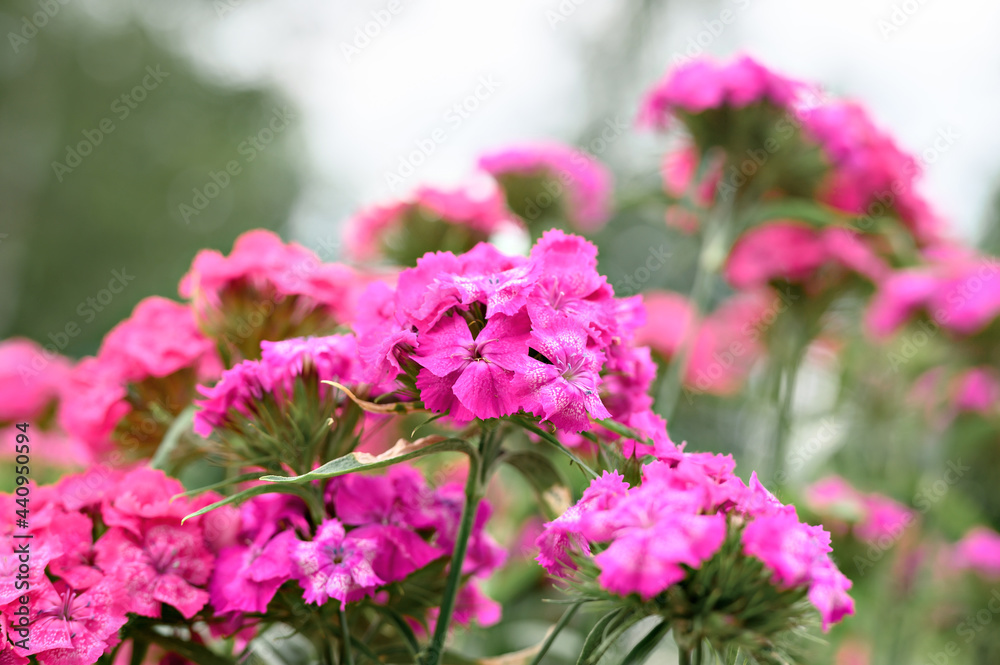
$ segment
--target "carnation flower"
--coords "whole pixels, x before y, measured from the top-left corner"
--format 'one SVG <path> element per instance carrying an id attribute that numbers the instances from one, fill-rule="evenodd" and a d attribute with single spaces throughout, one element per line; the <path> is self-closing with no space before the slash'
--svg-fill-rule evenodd
<path id="1" fill-rule="evenodd" d="M 611 173 L 599 162 L 584 152 L 557 143 L 542 143 L 510 147 L 482 155 L 477 166 L 495 177 L 504 189 L 508 205 L 531 227 L 541 217 L 551 216 L 547 209 L 556 204 L 571 226 L 585 232 L 594 232 L 606 223 L 610 215 L 609 204 L 611 185 Z"/>
<path id="2" fill-rule="evenodd" d="M 410 265 L 426 252 L 441 249 L 462 252 L 489 238 L 493 234 L 514 223 L 504 204 L 502 193 L 496 183 L 483 175 L 454 188 L 419 187 L 412 196 L 402 200 L 370 207 L 359 212 L 347 222 L 347 246 L 351 257 L 358 261 L 371 261 L 385 256 L 400 265 Z"/>
<path id="3" fill-rule="evenodd" d="M 607 472 L 593 481 L 579 502 L 546 526 L 536 542 L 540 550 L 537 560 L 550 572 L 590 596 L 600 590 L 623 603 L 636 597 L 646 612 L 662 615 L 674 629 L 682 649 L 706 639 L 721 647 L 740 632 L 753 644 L 774 646 L 781 631 L 794 629 L 803 619 L 799 600 L 807 595 L 822 617 L 824 629 L 853 611 L 853 603 L 846 593 L 851 584 L 830 561 L 829 534 L 821 528 L 800 523 L 792 506 L 784 506 L 752 476 L 749 486 L 735 475 L 732 457 L 664 448 L 657 450 L 658 459 L 642 467 L 641 483 L 630 487 L 619 474 Z M 770 572 L 770 582 L 760 574 L 760 565 Z M 746 599 L 752 595 L 758 602 L 748 606 Z M 755 629 L 749 627 L 769 625 L 776 629 Z"/>
<path id="4" fill-rule="evenodd" d="M 182 279 L 179 286 L 180 296 L 191 300 L 197 322 L 205 333 L 225 345 L 228 353 L 235 353 L 238 358 L 258 358 L 261 341 L 335 332 L 337 326 L 353 319 L 357 296 L 365 282 L 360 276 L 344 265 L 321 262 L 313 252 L 295 243 L 286 244 L 270 231 L 256 230 L 245 233 L 236 240 L 228 257 L 214 250 L 204 250 L 197 255 L 189 271 Z"/>
<path id="5" fill-rule="evenodd" d="M 683 64 L 674 69 L 645 96 L 639 115 L 639 121 L 642 125 L 660 128 L 667 127 L 670 116 L 680 111 L 694 114 L 721 107 L 740 108 L 756 103 L 767 102 L 778 107 L 790 107 L 804 88 L 802 84 L 773 73 L 749 57 L 742 56 L 726 64 L 718 64 L 704 58 Z"/>
<path id="6" fill-rule="evenodd" d="M 34 342 L 21 338 L 13 338 L 0 342 L 0 424 L 25 420 L 38 421 L 58 398 L 68 378 L 71 363 L 62 356 L 46 350 Z"/>
<path id="7" fill-rule="evenodd" d="M 952 554 L 951 565 L 955 570 L 969 570 L 987 579 L 1000 579 L 1000 534 L 990 529 L 983 527 L 976 527 L 968 532 L 955 546 Z"/>
<path id="8" fill-rule="evenodd" d="M 848 101 L 820 105 L 802 112 L 805 132 L 821 146 L 832 167 L 825 189 L 824 197 L 830 204 L 851 213 L 876 217 L 882 215 L 887 206 L 893 209 L 920 244 L 932 243 L 940 238 L 940 221 L 930 211 L 926 203 L 913 189 L 920 172 L 919 164 L 914 157 L 903 152 L 890 137 L 877 128 L 860 105 Z"/>
<path id="9" fill-rule="evenodd" d="M 322 522 L 312 541 L 296 543 L 291 553 L 297 566 L 296 575 L 303 589 L 306 602 L 322 604 L 331 598 L 339 601 L 343 608 L 349 602 L 370 594 L 385 582 L 375 574 L 372 565 L 379 543 L 372 539 L 347 534 L 342 524 L 334 518 Z"/>
<path id="10" fill-rule="evenodd" d="M 603 419 L 611 415 L 601 401 L 601 375 L 609 355 L 626 363 L 628 345 L 643 319 L 639 299 L 617 300 L 605 278 L 596 272 L 596 248 L 581 238 L 550 230 L 537 242 L 528 259 L 505 256 L 485 243 L 460 256 L 444 252 L 427 255 L 401 274 L 394 294 L 372 287 L 373 297 L 379 298 L 379 314 L 359 326 L 360 353 L 369 363 L 369 381 L 397 374 L 416 388 L 425 407 L 459 422 L 500 417 L 521 412 L 531 413 L 568 433 L 589 429 L 590 418 Z M 652 377 L 638 377 L 632 394 L 644 393 Z M 608 367 L 619 372 L 622 366 Z"/>

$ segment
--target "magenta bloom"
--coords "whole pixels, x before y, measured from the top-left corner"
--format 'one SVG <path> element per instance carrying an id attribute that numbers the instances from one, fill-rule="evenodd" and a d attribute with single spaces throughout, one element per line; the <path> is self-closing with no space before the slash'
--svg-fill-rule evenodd
<path id="1" fill-rule="evenodd" d="M 116 368 L 118 377 L 125 382 L 138 382 L 150 377 L 165 377 L 186 368 L 193 368 L 198 378 L 213 378 L 221 372 L 221 364 L 213 342 L 198 330 L 191 310 L 188 306 L 156 296 L 144 299 L 136 306 L 131 316 L 116 326 L 105 336 L 98 354 L 100 361 Z"/>
<path id="2" fill-rule="evenodd" d="M 128 596 L 129 610 L 143 616 L 161 617 L 161 602 L 173 606 L 186 618 L 192 618 L 209 600 L 209 593 L 202 588 L 209 580 L 216 557 L 206 546 L 200 525 L 190 523 L 181 524 L 169 517 L 146 521 L 141 536 L 136 536 L 118 527 L 111 528 L 96 542 L 97 563 L 105 571 L 121 580 Z"/>
<path id="3" fill-rule="evenodd" d="M 604 361 L 600 354 L 587 348 L 587 335 L 578 327 L 563 321 L 554 322 L 551 329 L 533 331 L 531 345 L 550 362 L 535 361 L 524 375 L 522 393 L 527 402 L 527 409 L 562 430 L 570 432 L 578 432 L 591 428 L 588 416 L 597 419 L 610 418 L 610 414 L 600 400 L 599 389 L 601 381 L 599 373 Z"/>
<path id="4" fill-rule="evenodd" d="M 1000 376 L 992 367 L 977 367 L 968 370 L 961 374 L 957 380 L 952 401 L 956 410 L 984 414 L 994 413 L 1000 403 Z"/>
<path id="5" fill-rule="evenodd" d="M 639 115 L 639 124 L 663 129 L 667 126 L 670 116 L 680 111 L 696 114 L 704 111 L 723 107 L 740 108 L 761 102 L 768 102 L 779 107 L 790 107 L 797 98 L 805 86 L 772 72 L 747 56 L 742 56 L 726 64 L 718 64 L 707 59 L 701 59 L 683 64 L 674 69 L 645 96 Z"/>
<path id="6" fill-rule="evenodd" d="M 583 231 L 595 231 L 606 223 L 610 215 L 611 174 L 601 163 L 586 153 L 558 143 L 540 143 L 510 147 L 480 156 L 478 167 L 496 177 L 503 184 L 507 177 L 536 178 L 544 182 L 535 194 L 533 201 L 530 196 L 526 201 L 510 201 L 511 205 L 525 215 L 538 214 L 555 200 L 560 202 L 570 224 Z"/>
<path id="7" fill-rule="evenodd" d="M 117 425 L 132 409 L 126 401 L 126 388 L 115 369 L 95 358 L 84 358 L 71 371 L 64 391 L 58 414 L 59 423 L 69 434 L 82 440 L 97 454 L 105 452 L 111 447 L 111 435 Z"/>
<path id="8" fill-rule="evenodd" d="M 888 272 L 888 267 L 863 240 L 863 236 L 853 234 L 849 230 L 833 227 L 820 230 L 794 222 L 770 222 L 745 232 L 733 246 L 725 268 L 726 279 L 736 288 L 745 289 L 763 286 L 774 280 L 783 280 L 818 287 L 817 274 L 822 267 L 836 267 L 842 272 L 853 272 L 873 282 L 879 282 Z"/>
<path id="9" fill-rule="evenodd" d="M 386 245 L 393 245 L 393 235 L 402 230 L 413 219 L 424 221 L 437 221 L 466 229 L 476 240 L 487 240 L 491 234 L 514 222 L 505 206 L 501 190 L 493 180 L 482 175 L 454 188 L 420 187 L 411 197 L 398 201 L 372 206 L 357 213 L 347 223 L 347 248 L 352 258 L 358 261 L 370 261 L 381 257 Z"/>
<path id="10" fill-rule="evenodd" d="M 819 143 L 832 167 L 824 196 L 830 204 L 849 212 L 874 217 L 884 215 L 888 208 L 894 210 L 920 244 L 929 244 L 940 238 L 941 222 L 930 210 L 927 203 L 913 190 L 921 169 L 915 159 L 901 150 L 889 136 L 877 128 L 860 105 L 849 102 L 837 102 L 814 107 L 803 112 L 803 122 L 806 133 Z"/>
<path id="11" fill-rule="evenodd" d="M 343 526 L 335 519 L 327 519 L 319 527 L 313 541 L 296 543 L 293 547 L 292 555 L 297 567 L 296 576 L 303 589 L 306 602 L 321 604 L 332 598 L 340 601 L 342 608 L 349 602 L 370 594 L 379 586 L 386 583 L 375 574 L 372 566 L 379 544 L 376 540 L 356 537 L 352 534 L 346 534 Z"/>
<path id="12" fill-rule="evenodd" d="M 58 398 L 70 372 L 70 362 L 64 357 L 45 350 L 35 342 L 20 338 L 13 338 L 0 342 L 0 423 L 37 419 Z"/>
<path id="13" fill-rule="evenodd" d="M 183 485 L 175 479 L 167 476 L 164 472 L 145 467 L 140 467 L 130 472 L 119 480 L 112 493 L 106 496 L 101 511 L 104 522 L 109 526 L 121 527 L 137 537 L 141 537 L 148 521 L 157 518 L 170 518 L 179 521 L 191 512 L 189 501 L 170 502 L 172 497 L 185 491 Z"/>
<path id="14" fill-rule="evenodd" d="M 14 653 L 23 656 L 34 655 L 41 665 L 89 665 L 96 662 L 104 652 L 119 643 L 118 631 L 127 621 L 123 590 L 119 583 L 108 577 L 101 583 L 83 591 L 72 588 L 61 582 L 51 583 L 46 579 L 33 586 L 32 601 L 30 605 L 31 616 L 30 637 L 27 650 L 12 646 Z M 12 613 L 17 603 L 4 610 L 6 620 L 13 623 L 16 619 Z"/>
<path id="15" fill-rule="evenodd" d="M 428 372 L 449 382 L 456 397 L 476 418 L 489 419 L 517 412 L 518 404 L 514 395 L 513 385 L 516 374 L 527 366 L 528 341 L 530 337 L 530 326 L 527 315 L 523 314 L 513 317 L 498 315 L 493 317 L 474 339 L 465 320 L 459 315 L 446 316 L 430 331 L 421 337 L 418 353 L 412 357 Z M 447 404 L 426 404 L 432 410 L 443 412 Z"/>
<path id="16" fill-rule="evenodd" d="M 214 429 L 228 426 L 236 413 L 249 418 L 257 412 L 256 405 L 268 394 L 281 405 L 289 403 L 293 396 L 296 381 L 309 377 L 315 380 L 318 393 L 322 400 L 333 388 L 321 382 L 329 380 L 355 385 L 359 382 L 362 371 L 355 339 L 352 335 L 333 335 L 326 337 L 289 339 L 276 342 L 261 342 L 261 360 L 246 360 L 225 371 L 218 383 L 209 388 L 198 386 L 204 398 L 198 404 L 201 408 L 194 416 L 194 431 L 202 436 L 209 436 Z"/>
<path id="17" fill-rule="evenodd" d="M 977 527 L 968 532 L 955 546 L 952 557 L 952 565 L 955 569 L 972 571 L 987 579 L 1000 579 L 1000 534 L 985 527 Z"/>
<path id="18" fill-rule="evenodd" d="M 650 291 L 642 295 L 646 311 L 646 323 L 636 331 L 635 344 L 648 346 L 665 358 L 670 359 L 680 349 L 686 338 L 693 334 L 697 320 L 697 314 L 687 298 L 677 293 L 665 291 Z"/>

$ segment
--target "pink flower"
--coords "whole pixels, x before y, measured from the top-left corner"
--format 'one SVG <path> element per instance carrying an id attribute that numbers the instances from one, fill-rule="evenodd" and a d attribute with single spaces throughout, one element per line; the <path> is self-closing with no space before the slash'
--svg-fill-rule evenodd
<path id="1" fill-rule="evenodd" d="M 209 600 L 209 593 L 202 588 L 209 580 L 215 559 L 206 546 L 200 525 L 189 523 L 181 525 L 177 519 L 158 518 L 145 521 L 141 534 L 137 536 L 117 526 L 110 529 L 96 542 L 97 563 L 108 575 L 117 577 L 127 589 L 130 611 L 144 616 L 161 617 L 161 602 L 173 606 L 186 618 L 192 618 Z"/>
<path id="2" fill-rule="evenodd" d="M 214 429 L 230 426 L 236 413 L 248 418 L 257 413 L 257 405 L 267 394 L 281 406 L 289 404 L 293 399 L 296 382 L 310 379 L 321 400 L 331 393 L 332 388 L 321 382 L 330 380 L 356 385 L 360 382 L 362 371 L 355 338 L 351 335 L 334 335 L 325 337 L 288 339 L 277 342 L 261 342 L 261 360 L 246 360 L 225 371 L 218 383 L 209 388 L 198 386 L 204 398 L 196 404 L 201 407 L 194 417 L 194 431 L 202 436 L 208 437 Z"/>
<path id="3" fill-rule="evenodd" d="M 70 372 L 70 363 L 66 358 L 46 350 L 34 342 L 23 338 L 13 338 L 0 342 L 0 423 L 28 420 L 35 421 L 57 400 Z"/>
<path id="4" fill-rule="evenodd" d="M 347 222 L 347 247 L 352 259 L 359 261 L 371 261 L 383 256 L 387 249 L 398 250 L 408 243 L 421 244 L 420 239 L 407 237 L 408 226 L 417 224 L 420 233 L 428 222 L 443 223 L 468 234 L 466 241 L 470 247 L 481 241 L 488 240 L 490 235 L 513 222 L 505 206 L 502 193 L 494 180 L 481 175 L 453 188 L 420 187 L 412 196 L 400 201 L 372 206 L 359 212 Z"/>
<path id="5" fill-rule="evenodd" d="M 306 602 L 321 604 L 332 598 L 340 601 L 342 608 L 348 603 L 371 593 L 385 582 L 377 576 L 372 567 L 372 562 L 377 554 L 378 542 L 367 538 L 358 538 L 346 533 L 340 522 L 335 519 L 327 519 L 320 525 L 313 540 L 309 542 L 299 542 L 294 545 L 292 556 L 297 566 L 296 576 L 303 589 Z"/>
<path id="6" fill-rule="evenodd" d="M 445 317 L 430 331 L 421 337 L 420 345 L 414 360 L 436 377 L 446 379 L 451 386 L 455 397 L 478 419 L 496 418 L 516 412 L 519 406 L 514 395 L 513 384 L 516 373 L 525 369 L 528 363 L 528 341 L 530 337 L 530 325 L 526 314 L 513 317 L 498 315 L 493 317 L 474 339 L 466 321 L 458 314 Z M 443 412 L 447 404 L 426 404 L 432 410 Z"/>
<path id="7" fill-rule="evenodd" d="M 175 479 L 169 477 L 162 471 L 144 467 L 140 467 L 125 475 L 117 484 L 113 493 L 105 498 L 101 512 L 104 522 L 111 527 L 121 527 L 135 536 L 141 537 L 148 521 L 157 518 L 171 518 L 179 521 L 192 511 L 187 501 L 171 502 L 172 497 L 185 491 L 183 485 Z"/>
<path id="8" fill-rule="evenodd" d="M 61 582 L 52 583 L 47 580 L 33 586 L 32 601 L 29 605 L 31 614 L 30 637 L 27 650 L 14 647 L 15 653 L 25 656 L 33 654 L 41 665 L 89 665 L 98 661 L 101 655 L 119 642 L 118 631 L 127 621 L 123 594 L 119 585 L 110 577 L 82 592 Z M 8 621 L 15 624 L 14 605 L 4 610 Z"/>
<path id="9" fill-rule="evenodd" d="M 913 189 L 921 168 L 915 159 L 901 150 L 890 137 L 877 128 L 860 105 L 849 102 L 837 102 L 816 106 L 801 113 L 806 133 L 819 143 L 832 167 L 824 196 L 829 203 L 848 212 L 876 217 L 883 215 L 887 207 L 895 211 L 920 244 L 932 243 L 939 238 L 941 223 L 931 212 L 926 203 Z"/>
<path id="10" fill-rule="evenodd" d="M 966 371 L 958 377 L 953 396 L 953 406 L 960 411 L 988 414 L 995 411 L 1000 400 L 1000 377 L 992 367 L 976 367 Z"/>
<path id="11" fill-rule="evenodd" d="M 548 359 L 548 364 L 536 360 L 524 374 L 521 394 L 526 401 L 526 409 L 551 422 L 558 428 L 570 432 L 579 432 L 590 428 L 588 416 L 597 419 L 609 418 L 610 414 L 601 401 L 599 395 L 600 380 L 599 373 L 604 360 L 599 354 L 587 348 L 587 336 L 583 330 L 565 321 L 556 321 L 550 330 L 533 330 L 531 346 Z"/>
<path id="12" fill-rule="evenodd" d="M 97 455 L 106 452 L 111 446 L 111 436 L 116 426 L 132 409 L 126 400 L 126 389 L 115 368 L 94 358 L 84 358 L 73 368 L 66 383 L 58 415 L 59 423 L 69 434 L 83 440 Z"/>
<path id="13" fill-rule="evenodd" d="M 213 342 L 204 336 L 197 328 L 191 309 L 185 305 L 155 296 L 144 299 L 136 306 L 131 316 L 116 326 L 105 336 L 98 354 L 100 361 L 115 368 L 118 376 L 123 382 L 139 382 L 150 377 L 166 377 L 183 369 L 191 368 L 199 378 L 213 378 L 221 372 L 221 364 Z"/>
<path id="14" fill-rule="evenodd" d="M 674 69 L 646 95 L 642 103 L 638 122 L 645 127 L 665 128 L 671 115 L 681 112 L 696 114 L 707 110 L 725 107 L 742 108 L 757 103 L 767 102 L 779 107 L 789 107 L 798 97 L 805 85 L 773 73 L 747 56 L 742 56 L 727 64 L 717 64 L 705 58 L 682 64 Z"/>
<path id="15" fill-rule="evenodd" d="M 820 269 L 826 266 L 837 266 L 842 271 L 854 272 L 871 281 L 880 281 L 888 272 L 888 267 L 859 236 L 846 229 L 834 228 L 819 229 L 792 222 L 770 222 L 745 232 L 733 246 L 725 268 L 726 279 L 737 289 L 763 287 L 775 279 L 814 285 Z"/>
<path id="16" fill-rule="evenodd" d="M 583 231 L 591 232 L 603 227 L 610 215 L 611 174 L 601 163 L 586 153 L 558 143 L 539 143 L 510 147 L 481 156 L 477 166 L 495 177 L 507 191 L 508 203 L 530 223 L 550 205 L 553 200 L 558 202 L 571 225 Z M 534 201 L 530 196 L 523 202 L 516 198 L 526 190 L 511 186 L 510 179 L 536 179 L 543 182 L 527 190 L 534 195 Z"/>
<path id="17" fill-rule="evenodd" d="M 773 580 L 776 584 L 787 587 L 804 585 L 810 582 L 814 566 L 831 551 L 829 534 L 819 528 L 800 523 L 793 508 L 789 506 L 784 510 L 771 515 L 759 516 L 744 527 L 742 539 L 745 552 L 760 559 L 773 572 Z"/>
<path id="18" fill-rule="evenodd" d="M 651 291 L 643 294 L 643 300 L 646 310 L 646 323 L 636 331 L 635 344 L 651 347 L 655 352 L 668 359 L 674 356 L 688 337 L 694 333 L 697 321 L 697 314 L 688 299 L 679 294 L 666 291 Z"/>
<path id="19" fill-rule="evenodd" d="M 353 319 L 358 295 L 366 284 L 363 278 L 345 265 L 321 262 L 315 253 L 295 243 L 284 244 L 273 232 L 254 229 L 237 238 L 228 257 L 214 250 L 202 250 L 178 286 L 182 298 L 191 299 L 198 325 L 212 335 L 221 337 L 228 332 L 242 340 L 255 342 L 261 339 L 277 339 L 315 333 Z M 282 327 L 277 329 L 265 325 L 265 319 Z M 236 331 L 248 329 L 254 333 L 249 337 Z M 281 317 L 275 316 L 275 309 L 281 309 Z"/>
<path id="20" fill-rule="evenodd" d="M 228 546 L 220 552 L 209 586 L 212 607 L 219 613 L 236 612 L 248 612 L 265 613 L 269 603 L 281 585 L 295 577 L 296 569 L 292 559 L 291 552 L 297 541 L 294 531 L 281 531 L 271 539 Z"/>
<path id="21" fill-rule="evenodd" d="M 977 527 L 968 532 L 956 545 L 953 552 L 951 564 L 955 569 L 972 571 L 985 578 L 992 579 L 1000 579 L 1000 534 L 985 527 Z"/>

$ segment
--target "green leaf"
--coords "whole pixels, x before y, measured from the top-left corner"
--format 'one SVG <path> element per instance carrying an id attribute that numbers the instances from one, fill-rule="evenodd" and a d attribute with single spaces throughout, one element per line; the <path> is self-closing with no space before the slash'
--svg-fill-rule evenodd
<path id="1" fill-rule="evenodd" d="M 647 661 L 668 631 L 670 627 L 669 622 L 663 621 L 654 628 L 641 640 L 636 645 L 622 661 L 620 665 L 641 665 Z"/>
<path id="2" fill-rule="evenodd" d="M 345 393 L 349 399 L 359 406 L 363 410 L 370 413 L 387 414 L 405 414 L 423 410 L 422 404 L 414 402 L 400 402 L 381 404 L 362 399 L 356 395 L 347 387 L 337 382 L 326 380 L 322 382 L 332 386 Z"/>
<path id="3" fill-rule="evenodd" d="M 232 485 L 254 480 L 258 480 L 261 475 L 260 471 L 244 474 L 215 483 L 180 493 L 171 497 L 171 502 L 179 498 L 196 496 L 205 492 L 224 488 Z"/>
<path id="4" fill-rule="evenodd" d="M 601 618 L 593 627 L 587 636 L 577 661 L 577 665 L 585 665 L 598 646 L 603 642 L 605 633 L 610 624 L 621 614 L 625 611 L 624 608 L 618 608 L 613 610 Z"/>
<path id="5" fill-rule="evenodd" d="M 188 429 L 193 421 L 194 416 L 196 409 L 195 405 L 190 405 L 178 414 L 169 427 L 150 462 L 150 466 L 155 469 L 162 469 L 179 442 L 181 437 Z"/>
<path id="6" fill-rule="evenodd" d="M 772 202 L 764 203 L 755 208 L 743 221 L 748 225 L 754 225 L 773 220 L 794 220 L 804 222 L 815 227 L 821 227 L 840 224 L 845 219 L 843 215 L 837 213 L 834 209 L 807 199 L 783 198 Z"/>
<path id="7" fill-rule="evenodd" d="M 572 504 L 572 496 L 565 480 L 557 469 L 546 456 L 536 451 L 529 450 L 506 453 L 501 457 L 501 461 L 507 463 L 519 472 L 532 486 L 536 493 L 547 518 L 554 519 L 566 511 Z"/>
<path id="8" fill-rule="evenodd" d="M 182 523 L 187 520 L 200 516 L 222 506 L 242 502 L 252 497 L 268 493 L 277 492 L 293 494 L 300 496 L 309 506 L 314 498 L 306 489 L 293 485 L 284 486 L 264 485 L 258 485 L 225 498 L 210 505 L 206 506 L 182 519 Z"/>
<path id="9" fill-rule="evenodd" d="M 514 416 L 510 420 L 524 429 L 536 435 L 546 442 L 550 444 L 580 467 L 580 469 L 592 478 L 598 479 L 599 475 L 550 433 L 542 429 L 533 423 L 524 418 Z"/>
<path id="10" fill-rule="evenodd" d="M 159 646 L 170 652 L 177 654 L 198 665 L 234 665 L 235 660 L 220 655 L 200 644 L 161 634 L 151 627 L 143 628 L 139 631 L 141 638 Z"/>
<path id="11" fill-rule="evenodd" d="M 301 483 L 313 480 L 330 478 L 358 471 L 381 468 L 424 456 L 444 452 L 462 452 L 474 458 L 478 454 L 473 447 L 464 440 L 437 436 L 429 436 L 410 443 L 401 438 L 394 447 L 386 452 L 376 456 L 361 452 L 354 452 L 326 463 L 314 470 L 302 475 L 289 477 L 265 475 L 261 480 L 277 483 Z"/>

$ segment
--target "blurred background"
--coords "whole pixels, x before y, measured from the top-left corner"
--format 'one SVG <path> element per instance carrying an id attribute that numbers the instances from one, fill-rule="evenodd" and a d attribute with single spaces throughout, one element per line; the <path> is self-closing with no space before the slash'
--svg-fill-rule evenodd
<path id="1" fill-rule="evenodd" d="M 856 98 L 915 155 L 925 152 L 926 193 L 965 240 L 988 234 L 994 218 L 994 186 L 1000 165 L 1000 134 L 991 131 L 1000 110 L 1000 43 L 995 38 L 1000 4 L 971 0 L 948 3 L 894 0 L 807 3 L 760 0 L 591 2 L 587 0 L 514 1 L 502 3 L 370 1 L 336 5 L 317 1 L 219 0 L 144 2 L 124 0 L 6 0 L 0 8 L 0 148 L 4 157 L 0 176 L 0 333 L 56 342 L 69 356 L 93 352 L 105 331 L 147 294 L 175 295 L 176 282 L 198 247 L 226 248 L 246 228 L 269 227 L 301 242 L 328 260 L 337 258 L 340 225 L 358 206 L 401 195 L 417 184 L 450 182 L 469 172 L 480 151 L 510 142 L 550 137 L 578 145 L 613 166 L 622 192 L 655 181 L 663 139 L 632 131 L 640 93 L 681 58 L 748 52 L 779 71 L 821 84 L 829 94 Z M 614 283 L 630 271 L 634 249 L 649 247 L 666 232 L 660 219 L 632 220 L 634 228 L 601 239 L 603 268 Z M 652 276 L 649 287 L 683 286 L 686 252 L 677 252 L 677 263 Z M 109 302 L 89 304 L 124 267 L 127 286 Z M 942 131 L 952 140 L 944 151 L 933 149 Z M 59 334 L 74 321 L 81 331 L 67 340 Z M 443 141 L 429 139 L 440 128 Z"/>
<path id="2" fill-rule="evenodd" d="M 1000 251 L 996 186 L 1000 169 L 1000 80 L 1000 3 L 970 0 L 843 0 L 837 3 L 754 0 L 621 0 L 509 0 L 503 3 L 391 0 L 331 4 L 312 0 L 5 0 L 0 6 L 0 198 L 0 337 L 26 336 L 75 357 L 95 352 L 104 334 L 148 294 L 176 297 L 177 283 L 199 248 L 228 249 L 247 228 L 267 227 L 310 248 L 326 261 L 340 258 L 342 224 L 358 207 L 402 196 L 418 184 L 455 182 L 469 172 L 482 151 L 513 142 L 553 138 L 582 148 L 612 167 L 621 200 L 658 188 L 665 139 L 632 128 L 640 96 L 673 65 L 692 56 L 749 53 L 778 72 L 820 84 L 827 95 L 859 99 L 877 122 L 920 160 L 925 172 L 922 191 L 949 222 L 954 236 L 993 252 Z M 623 207 L 615 223 L 593 237 L 601 249 L 601 269 L 621 295 L 631 295 L 628 279 L 653 247 L 666 247 L 670 261 L 638 287 L 690 291 L 697 240 L 666 228 L 661 209 Z M 735 453 L 743 471 L 754 468 L 754 437 L 766 438 L 751 395 L 743 402 L 681 404 L 669 427 L 674 440 L 700 441 L 696 448 Z M 826 410 L 833 410 L 835 380 L 821 372 L 800 378 L 797 439 L 807 445 L 819 441 L 831 452 L 811 455 L 801 477 L 813 476 L 841 441 L 861 431 L 873 440 L 883 435 L 865 417 L 834 421 L 835 436 L 822 435 Z M 546 625 L 520 625 L 515 603 L 507 621 L 491 631 L 482 651 L 496 653 L 540 640 Z M 866 475 L 886 480 L 884 491 L 910 499 L 916 480 L 881 478 L 894 448 L 887 447 Z M 953 537 L 974 522 L 974 510 L 958 505 Z M 902 436 L 897 421 L 883 413 L 879 421 L 893 443 Z M 569 642 L 553 652 L 570 654 Z"/>

